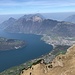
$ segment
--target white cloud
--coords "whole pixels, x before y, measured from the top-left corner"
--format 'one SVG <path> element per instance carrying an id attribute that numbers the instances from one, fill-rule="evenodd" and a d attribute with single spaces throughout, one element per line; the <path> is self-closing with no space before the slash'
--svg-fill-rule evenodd
<path id="1" fill-rule="evenodd" d="M 23 2 L 18 2 L 11 0 L 2 0 L 4 1 L 0 1 L 0 6 L 41 6 L 52 7 L 56 7 L 69 6 L 75 6 L 75 2 L 62 1 L 56 1 L 58 0 L 54 1 L 45 1 L 47 0 L 43 1 L 39 0 L 41 1 L 33 1 L 35 0 Z"/>

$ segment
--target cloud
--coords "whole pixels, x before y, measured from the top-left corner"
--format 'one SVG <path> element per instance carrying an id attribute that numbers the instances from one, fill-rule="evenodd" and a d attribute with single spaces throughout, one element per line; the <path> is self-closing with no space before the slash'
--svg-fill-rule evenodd
<path id="1" fill-rule="evenodd" d="M 75 5 L 75 1 L 73 0 L 0 0 L 0 7 L 1 13 L 0 11 L 1 14 L 6 13 L 4 14 L 8 13 L 6 14 L 13 13 L 33 13 L 38 11 L 41 12 L 60 12 L 64 11 L 62 12 L 69 11 L 74 11 L 75 7 L 74 9 Z"/>
<path id="2" fill-rule="evenodd" d="M 21 0 L 15 1 L 17 0 L 4 0 L 0 1 L 0 6 L 40 6 L 53 7 L 57 7 L 70 6 L 75 6 L 75 2 L 72 1 L 74 0 L 70 1 L 72 0 L 68 0 L 64 1 L 66 0 L 61 1 L 57 0 L 56 1 L 42 0 L 31 0 L 29 1 L 25 0 L 27 1 L 22 0 L 22 2 L 19 1 Z"/>

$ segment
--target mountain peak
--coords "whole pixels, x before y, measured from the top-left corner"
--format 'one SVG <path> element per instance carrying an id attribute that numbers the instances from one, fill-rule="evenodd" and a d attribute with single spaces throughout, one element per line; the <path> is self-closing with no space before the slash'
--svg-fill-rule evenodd
<path id="1" fill-rule="evenodd" d="M 33 19 L 33 22 L 37 21 L 41 22 L 43 19 L 43 18 L 37 15 L 33 15 L 31 18 L 32 21 Z"/>
<path id="2" fill-rule="evenodd" d="M 21 19 L 23 19 L 35 21 L 40 21 L 44 19 L 44 17 L 40 14 L 27 14 L 29 15 L 25 15 L 20 18 Z"/>
<path id="3" fill-rule="evenodd" d="M 12 17 L 11 17 L 7 20 L 13 21 L 11 20 L 17 20 L 15 19 Z"/>

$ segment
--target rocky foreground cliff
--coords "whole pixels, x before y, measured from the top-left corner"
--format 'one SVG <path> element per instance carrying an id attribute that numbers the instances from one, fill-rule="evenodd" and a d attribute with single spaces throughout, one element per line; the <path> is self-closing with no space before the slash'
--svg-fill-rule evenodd
<path id="1" fill-rule="evenodd" d="M 54 60 L 53 58 L 53 61 L 48 64 L 43 63 L 43 60 L 39 63 L 32 65 L 29 69 L 25 70 L 23 70 L 21 71 L 21 75 L 75 75 L 75 45 L 74 45 L 68 49 L 67 50 L 66 54 L 62 54 L 58 55 Z"/>

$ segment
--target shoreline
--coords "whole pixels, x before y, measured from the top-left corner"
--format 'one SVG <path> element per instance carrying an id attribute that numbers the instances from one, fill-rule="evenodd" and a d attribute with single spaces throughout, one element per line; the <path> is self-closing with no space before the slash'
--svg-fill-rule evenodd
<path id="1" fill-rule="evenodd" d="M 56 50 L 54 50 L 58 45 L 55 45 L 54 43 L 54 47 L 53 44 L 47 43 L 49 42 L 44 42 L 50 45 L 52 45 L 53 47 L 52 51 L 44 55 L 42 55 L 34 59 L 32 59 L 18 66 L 16 66 L 16 71 L 19 71 L 26 67 L 26 68 L 31 66 L 27 64 L 35 63 L 34 62 L 39 60 L 42 59 L 44 60 L 44 63 L 48 63 L 52 61 L 56 56 L 56 54 L 55 56 Z M 0 74 L 9 70 L 9 74 L 12 69 L 13 73 L 15 71 L 14 68 L 14 67 L 11 68 L 6 70 L 0 73 Z M 60 50 L 57 50 L 57 54 L 59 51 Z M 63 47 L 65 46 L 60 45 Z M 61 46 L 57 47 L 59 48 Z M 19 68 L 20 66 L 21 68 Z M 22 67 L 22 66 L 23 66 L 24 67 Z"/>

